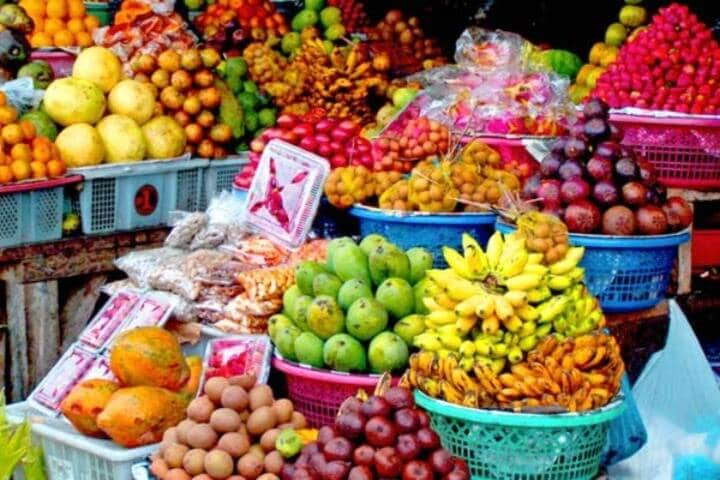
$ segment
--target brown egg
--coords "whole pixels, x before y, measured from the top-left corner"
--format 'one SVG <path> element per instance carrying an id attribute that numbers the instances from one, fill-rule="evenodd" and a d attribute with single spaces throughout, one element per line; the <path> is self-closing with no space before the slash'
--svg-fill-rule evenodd
<path id="1" fill-rule="evenodd" d="M 278 451 L 274 450 L 269 453 L 265 456 L 264 464 L 266 472 L 277 474 L 279 474 L 283 467 L 285 462 L 283 457 Z"/>
<path id="2" fill-rule="evenodd" d="M 222 435 L 218 441 L 217 448 L 226 452 L 234 458 L 238 458 L 248 452 L 250 445 L 247 435 L 239 432 L 229 432 Z"/>
<path id="3" fill-rule="evenodd" d="M 294 411 L 294 407 L 292 402 L 288 399 L 280 399 L 275 401 L 272 407 L 276 414 L 277 419 L 278 423 L 283 423 L 290 422 Z"/>
<path id="4" fill-rule="evenodd" d="M 256 480 L 280 480 L 280 479 L 276 474 L 272 473 L 265 473 L 256 478 L 258 479 Z"/>
<path id="5" fill-rule="evenodd" d="M 212 401 L 216 404 L 220 404 L 220 399 L 224 388 L 228 385 L 228 381 L 223 377 L 212 377 L 205 382 L 204 391 Z"/>
<path id="6" fill-rule="evenodd" d="M 221 403 L 224 407 L 233 409 L 239 412 L 247 408 L 249 401 L 249 397 L 245 389 L 238 385 L 231 384 L 223 390 L 221 398 Z"/>
<path id="7" fill-rule="evenodd" d="M 305 417 L 302 413 L 294 411 L 292 414 L 291 422 L 294 428 L 297 429 L 301 429 L 306 428 L 307 424 L 306 418 Z"/>
<path id="8" fill-rule="evenodd" d="M 229 383 L 233 385 L 238 385 L 242 387 L 247 391 L 251 390 L 255 386 L 257 379 L 254 374 L 242 374 L 244 375 L 233 376 L 228 379 Z"/>
<path id="9" fill-rule="evenodd" d="M 168 471 L 163 480 L 191 480 L 191 476 L 181 468 L 175 468 Z"/>
<path id="10" fill-rule="evenodd" d="M 237 463 L 237 469 L 240 474 L 248 479 L 255 479 L 263 473 L 264 465 L 263 459 L 257 457 L 259 456 L 250 453 L 248 453 L 240 458 Z"/>
<path id="11" fill-rule="evenodd" d="M 260 444 L 265 452 L 269 452 L 275 450 L 275 445 L 277 437 L 280 434 L 281 430 L 277 428 L 273 428 L 263 433 L 260 439 Z"/>
<path id="12" fill-rule="evenodd" d="M 251 389 L 249 393 L 250 407 L 253 411 L 263 406 L 272 406 L 273 402 L 273 394 L 272 390 L 269 386 L 265 385 L 257 385 Z"/>
<path id="13" fill-rule="evenodd" d="M 163 458 L 167 464 L 169 468 L 178 468 L 182 466 L 183 458 L 188 451 L 189 450 L 187 446 L 180 444 L 176 443 L 167 446 L 164 450 L 163 454 Z"/>
<path id="14" fill-rule="evenodd" d="M 228 408 L 220 408 L 213 412 L 210 418 L 210 426 L 218 433 L 234 432 L 239 428 L 242 423 L 240 416 L 235 410 Z"/>
<path id="15" fill-rule="evenodd" d="M 212 477 L 218 479 L 223 479 L 231 475 L 234 469 L 234 463 L 232 458 L 227 452 L 220 450 L 213 450 L 206 455 L 204 461 L 204 470 Z"/>
<path id="16" fill-rule="evenodd" d="M 165 478 L 169 470 L 167 463 L 163 459 L 159 458 L 154 458 L 150 466 L 150 472 L 155 476 L 161 479 Z"/>
<path id="17" fill-rule="evenodd" d="M 277 423 L 275 412 L 270 406 L 261 406 L 251 414 L 246 423 L 246 427 L 250 435 L 259 436 L 268 430 L 274 428 Z"/>
<path id="18" fill-rule="evenodd" d="M 187 445 L 187 435 L 189 431 L 192 427 L 196 425 L 195 421 L 189 419 L 185 419 L 178 424 L 175 428 L 175 433 L 178 443 Z"/>
<path id="19" fill-rule="evenodd" d="M 162 441 L 164 442 L 173 443 L 184 443 L 178 441 L 177 431 L 177 427 L 171 427 L 163 433 L 163 437 Z"/>
<path id="20" fill-rule="evenodd" d="M 194 449 L 189 451 L 183 456 L 182 467 L 187 473 L 191 475 L 198 475 L 204 473 L 204 460 L 207 453 L 204 449 Z"/>
<path id="21" fill-rule="evenodd" d="M 214 447 L 217 441 L 217 434 L 209 424 L 197 424 L 190 429 L 187 435 L 188 444 L 194 448 L 200 448 L 208 450 Z"/>
<path id="22" fill-rule="evenodd" d="M 198 423 L 207 423 L 210 419 L 211 415 L 216 407 L 207 395 L 202 396 L 192 400 L 187 409 L 188 418 Z"/>
<path id="23" fill-rule="evenodd" d="M 193 477 L 192 476 L 192 480 L 215 480 L 207 474 L 206 473 L 202 473 Z M 232 478 L 233 477 L 228 477 L 228 479 Z"/>

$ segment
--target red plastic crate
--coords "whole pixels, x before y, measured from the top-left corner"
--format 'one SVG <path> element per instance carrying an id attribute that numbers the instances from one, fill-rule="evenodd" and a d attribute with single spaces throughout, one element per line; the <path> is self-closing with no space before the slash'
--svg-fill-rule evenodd
<path id="1" fill-rule="evenodd" d="M 717 247 L 720 245 L 720 229 L 703 229 L 701 230 L 693 230 L 692 237 L 692 263 L 693 269 L 702 269 L 720 265 L 720 248 Z"/>
<path id="2" fill-rule="evenodd" d="M 661 183 L 668 187 L 704 190 L 720 188 L 720 117 L 696 116 L 689 115 L 660 118 L 651 116 L 617 114 L 611 113 L 611 122 L 622 128 L 624 132 L 623 144 L 630 147 L 638 154 L 646 158 L 655 166 Z"/>

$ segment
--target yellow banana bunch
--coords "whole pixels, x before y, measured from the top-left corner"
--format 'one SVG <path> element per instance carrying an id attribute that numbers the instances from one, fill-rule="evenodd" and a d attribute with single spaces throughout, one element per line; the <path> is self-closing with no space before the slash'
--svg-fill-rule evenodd
<path id="1" fill-rule="evenodd" d="M 478 243 L 473 237 L 466 233 L 465 232 L 462 236 L 463 251 L 465 260 L 471 272 L 471 279 L 481 280 L 485 278 L 489 271 L 489 262 L 486 254 Z"/>
<path id="2" fill-rule="evenodd" d="M 584 247 L 570 247 L 563 258 L 557 262 L 554 263 L 549 266 L 550 273 L 556 275 L 562 275 L 568 273 L 576 267 L 582 259 L 585 251 Z"/>
<path id="3" fill-rule="evenodd" d="M 494 272 L 497 268 L 499 263 L 500 257 L 503 251 L 504 247 L 504 241 L 503 234 L 497 231 L 490 237 L 486 250 L 486 254 L 488 262 L 489 268 Z"/>

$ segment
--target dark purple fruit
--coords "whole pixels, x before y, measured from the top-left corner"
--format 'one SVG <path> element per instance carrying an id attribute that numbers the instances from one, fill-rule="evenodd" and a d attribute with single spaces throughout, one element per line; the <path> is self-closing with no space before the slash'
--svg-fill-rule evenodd
<path id="1" fill-rule="evenodd" d="M 561 154 L 554 153 L 550 153 L 544 157 L 540 165 L 540 173 L 546 178 L 551 178 L 556 176 L 560 167 L 565 160 Z"/>
<path id="2" fill-rule="evenodd" d="M 409 389 L 401 387 L 392 387 L 387 390 L 383 396 L 393 409 L 399 410 L 405 408 L 412 408 L 415 404 L 413 394 Z"/>
<path id="3" fill-rule="evenodd" d="M 592 143 L 596 143 L 601 142 L 609 138 L 610 132 L 609 126 L 606 120 L 602 118 L 592 118 L 585 123 L 584 128 L 584 133 Z"/>
<path id="4" fill-rule="evenodd" d="M 648 187 L 653 186 L 657 183 L 657 175 L 655 170 L 652 164 L 646 160 L 642 159 L 636 161 L 638 167 L 640 180 L 644 185 Z"/>
<path id="5" fill-rule="evenodd" d="M 602 233 L 609 235 L 632 235 L 635 233 L 636 225 L 634 212 L 625 206 L 618 205 L 610 208 L 603 214 L 602 223 Z"/>
<path id="6" fill-rule="evenodd" d="M 564 220 L 570 232 L 579 233 L 592 233 L 600 227 L 601 221 L 601 213 L 595 204 L 586 200 L 580 200 L 570 205 L 565 209 Z"/>
<path id="7" fill-rule="evenodd" d="M 637 180 L 639 177 L 639 170 L 636 162 L 632 158 L 628 157 L 623 157 L 618 160 L 615 165 L 615 173 L 617 178 L 620 183 L 625 183 L 631 181 Z"/>
<path id="8" fill-rule="evenodd" d="M 583 176 L 584 170 L 583 166 L 579 162 L 575 160 L 566 160 L 560 167 L 559 171 L 560 177 L 564 180 L 569 180 L 573 178 L 579 178 Z"/>
<path id="9" fill-rule="evenodd" d="M 588 146 L 587 142 L 581 139 L 572 137 L 567 139 L 565 145 L 564 152 L 567 157 L 571 159 L 575 159 L 584 157 L 588 152 Z"/>
<path id="10" fill-rule="evenodd" d="M 542 181 L 541 182 L 537 194 L 537 198 L 542 199 L 544 203 L 560 204 L 561 198 L 561 183 L 559 180 L 551 179 L 547 179 Z"/>
<path id="11" fill-rule="evenodd" d="M 612 162 L 608 157 L 600 156 L 596 153 L 588 162 L 586 166 L 589 175 L 596 181 L 611 180 L 613 175 L 613 166 Z"/>
<path id="12" fill-rule="evenodd" d="M 595 149 L 594 155 L 604 157 L 609 159 L 612 161 L 616 160 L 620 154 L 621 146 L 617 143 L 613 141 L 606 141 L 597 145 Z"/>
<path id="13" fill-rule="evenodd" d="M 542 175 L 538 172 L 537 172 L 525 180 L 524 185 L 523 183 L 522 197 L 527 200 L 537 198 L 537 193 L 539 189 L 542 179 Z"/>
<path id="14" fill-rule="evenodd" d="M 623 201 L 626 205 L 638 207 L 644 205 L 647 199 L 647 189 L 641 182 L 627 182 L 622 188 L 622 193 Z"/>
<path id="15" fill-rule="evenodd" d="M 564 202 L 568 204 L 575 202 L 575 201 L 584 199 L 588 197 L 590 193 L 590 185 L 580 177 L 576 177 L 568 180 L 564 181 L 561 187 L 561 197 Z"/>
<path id="16" fill-rule="evenodd" d="M 597 203 L 605 207 L 614 205 L 618 203 L 620 196 L 617 187 L 613 183 L 606 181 L 599 181 L 593 188 L 593 197 Z"/>
<path id="17" fill-rule="evenodd" d="M 624 133 L 621 127 L 616 126 L 616 125 L 611 123 L 610 126 L 610 139 L 613 141 L 617 142 L 621 142 L 624 136 Z"/>
<path id="18" fill-rule="evenodd" d="M 599 118 L 606 119 L 608 115 L 609 108 L 606 103 L 599 99 L 592 99 L 587 101 L 583 107 L 583 114 L 586 119 Z"/>
<path id="19" fill-rule="evenodd" d="M 565 138 L 558 138 L 552 143 L 551 148 L 551 152 L 557 154 L 564 155 L 565 142 Z"/>

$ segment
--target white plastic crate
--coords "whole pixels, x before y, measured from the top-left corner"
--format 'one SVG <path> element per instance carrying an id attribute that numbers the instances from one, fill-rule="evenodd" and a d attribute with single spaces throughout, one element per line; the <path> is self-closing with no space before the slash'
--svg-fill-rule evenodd
<path id="1" fill-rule="evenodd" d="M 196 211 L 199 207 L 202 191 L 202 168 L 207 165 L 208 160 L 190 160 L 187 156 L 180 159 L 157 161 L 147 161 L 118 165 L 105 165 L 75 169 L 74 173 L 82 174 L 85 180 L 79 199 L 83 234 L 100 234 L 146 227 L 153 227 L 167 224 L 170 210 Z"/>
<path id="2" fill-rule="evenodd" d="M 210 160 L 208 164 L 204 169 L 203 177 L 203 188 L 202 199 L 200 205 L 200 210 L 206 209 L 213 197 L 224 191 L 232 192 L 234 179 L 245 164 L 249 163 L 249 153 L 243 153 L 243 154 L 219 160 Z"/>
<path id="3" fill-rule="evenodd" d="M 62 223 L 64 200 L 64 190 L 67 185 L 79 182 L 82 178 L 76 175 L 57 179 L 21 184 L 11 185 L 0 187 L 0 247 L 12 247 L 27 243 L 46 242 L 60 239 L 62 235 Z"/>

